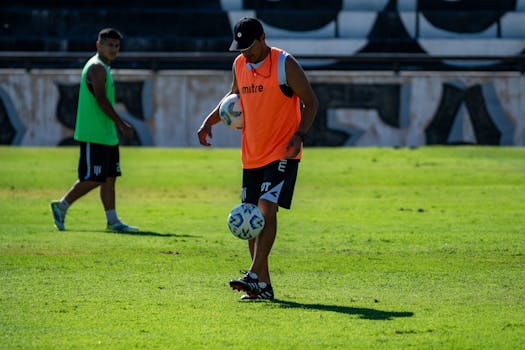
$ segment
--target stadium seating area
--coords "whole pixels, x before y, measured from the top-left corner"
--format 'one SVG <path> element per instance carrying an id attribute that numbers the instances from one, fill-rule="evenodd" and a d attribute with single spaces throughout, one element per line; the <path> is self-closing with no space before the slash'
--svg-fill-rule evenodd
<path id="1" fill-rule="evenodd" d="M 120 29 L 125 36 L 121 49 L 127 52 L 224 52 L 230 43 L 232 24 L 241 16 L 255 16 L 264 23 L 270 44 L 280 46 L 299 56 L 350 56 L 357 53 L 419 53 L 431 55 L 472 55 L 505 56 L 523 53 L 525 46 L 525 0 L 476 1 L 472 0 L 449 1 L 439 0 L 332 0 L 314 1 L 244 0 L 174 0 L 116 0 L 111 2 L 98 0 L 7 0 L 0 5 L 0 51 L 33 52 L 80 52 L 93 51 L 97 30 L 110 26 Z"/>
<path id="2" fill-rule="evenodd" d="M 154 51 L 222 51 L 230 37 L 230 27 L 227 15 L 221 9 L 216 1 L 178 1 L 174 2 L 150 0 L 146 2 L 129 0 L 125 1 L 87 1 L 83 0 L 67 1 L 36 0 L 34 1 L 15 1 L 16 5 L 7 7 L 2 4 L 1 18 L 2 26 L 0 40 L 1 50 L 28 51 L 92 51 L 98 29 L 110 26 L 115 27 L 122 31 L 126 38 L 123 42 L 122 50 L 139 52 Z"/>

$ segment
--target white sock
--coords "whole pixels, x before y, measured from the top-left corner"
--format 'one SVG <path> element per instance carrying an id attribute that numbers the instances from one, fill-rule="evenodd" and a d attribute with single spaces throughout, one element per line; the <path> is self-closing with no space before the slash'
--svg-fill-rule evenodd
<path id="1" fill-rule="evenodd" d="M 112 225 L 119 222 L 120 221 L 118 217 L 115 209 L 111 210 L 104 211 L 107 219 L 108 224 Z"/>

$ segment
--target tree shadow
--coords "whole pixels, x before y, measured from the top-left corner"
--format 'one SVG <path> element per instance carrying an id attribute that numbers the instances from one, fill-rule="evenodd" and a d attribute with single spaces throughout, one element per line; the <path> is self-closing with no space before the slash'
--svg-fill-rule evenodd
<path id="1" fill-rule="evenodd" d="M 385 311 L 367 308 L 357 308 L 345 306 L 314 304 L 307 304 L 275 299 L 274 303 L 278 305 L 282 308 L 297 308 L 302 309 L 324 311 L 335 312 L 350 315 L 358 315 L 360 319 L 373 320 L 391 320 L 395 318 L 406 317 L 411 317 L 415 314 L 412 312 L 405 312 Z"/>

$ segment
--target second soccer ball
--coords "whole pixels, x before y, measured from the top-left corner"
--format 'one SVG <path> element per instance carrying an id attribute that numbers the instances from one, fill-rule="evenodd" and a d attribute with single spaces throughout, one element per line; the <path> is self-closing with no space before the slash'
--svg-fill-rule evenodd
<path id="1" fill-rule="evenodd" d="M 243 122 L 242 109 L 239 94 L 231 94 L 223 99 L 220 104 L 219 111 L 219 115 L 224 124 L 230 128 L 235 130 L 239 130 L 243 128 Z"/>

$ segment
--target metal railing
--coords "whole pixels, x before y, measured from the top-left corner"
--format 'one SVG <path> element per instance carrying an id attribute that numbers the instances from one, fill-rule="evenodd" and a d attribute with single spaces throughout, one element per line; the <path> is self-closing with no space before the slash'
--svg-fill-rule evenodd
<path id="1" fill-rule="evenodd" d="M 316 62 L 306 65 L 306 69 L 383 70 L 401 71 L 406 70 L 426 70 L 430 69 L 445 70 L 478 70 L 485 71 L 489 70 L 525 72 L 525 54 L 510 56 L 486 55 L 445 55 L 439 56 L 415 53 L 359 53 L 354 55 L 345 56 L 339 55 L 296 55 L 297 60 Z M 121 52 L 114 64 L 114 68 L 132 68 L 153 70 L 166 69 L 202 69 L 207 68 L 230 69 L 236 53 L 228 52 Z M 0 68 L 23 68 L 29 70 L 37 68 L 56 67 L 54 68 L 82 67 L 88 58 L 92 56 L 95 52 L 34 52 L 0 51 Z M 476 63 L 463 65 L 460 63 L 472 63 Z M 452 62 L 461 64 L 450 64 Z"/>

